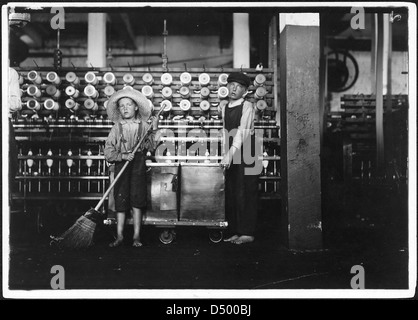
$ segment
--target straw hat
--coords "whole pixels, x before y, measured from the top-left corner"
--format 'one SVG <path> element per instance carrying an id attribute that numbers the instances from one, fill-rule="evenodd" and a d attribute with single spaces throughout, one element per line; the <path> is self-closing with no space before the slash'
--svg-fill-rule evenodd
<path id="1" fill-rule="evenodd" d="M 108 101 L 106 111 L 107 109 L 108 118 L 116 123 L 123 119 L 118 109 L 118 101 L 122 98 L 129 98 L 133 100 L 137 105 L 139 109 L 138 115 L 142 120 L 147 121 L 151 115 L 152 111 L 152 108 L 148 100 L 140 91 L 130 88 L 125 88 L 116 92 L 110 97 Z"/>

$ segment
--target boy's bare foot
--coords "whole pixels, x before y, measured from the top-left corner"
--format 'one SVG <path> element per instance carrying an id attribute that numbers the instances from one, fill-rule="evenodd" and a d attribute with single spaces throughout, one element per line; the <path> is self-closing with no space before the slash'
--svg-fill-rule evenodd
<path id="1" fill-rule="evenodd" d="M 142 245 L 142 244 L 138 239 L 134 239 L 133 242 L 132 246 L 135 247 L 141 247 Z"/>
<path id="2" fill-rule="evenodd" d="M 122 245 L 123 243 L 123 238 L 117 238 L 115 241 L 109 244 L 109 247 L 118 247 Z"/>
<path id="3" fill-rule="evenodd" d="M 240 237 L 237 235 L 233 235 L 232 237 L 225 239 L 224 238 L 224 242 L 232 242 L 238 239 Z"/>
<path id="4" fill-rule="evenodd" d="M 237 244 L 239 244 L 250 243 L 254 241 L 254 237 L 252 236 L 243 235 L 241 236 L 236 239 L 232 241 L 232 243 Z"/>

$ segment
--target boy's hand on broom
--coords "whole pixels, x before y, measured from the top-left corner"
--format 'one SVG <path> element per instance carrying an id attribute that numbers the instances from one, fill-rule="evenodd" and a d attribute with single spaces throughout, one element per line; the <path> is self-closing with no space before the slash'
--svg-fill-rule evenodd
<path id="1" fill-rule="evenodd" d="M 155 116 L 151 116 L 153 117 L 150 117 L 150 119 L 152 126 L 152 130 L 158 130 L 159 117 Z"/>
<path id="2" fill-rule="evenodd" d="M 133 153 L 125 153 L 123 154 L 122 155 L 122 160 L 131 161 L 134 159 L 135 154 Z"/>

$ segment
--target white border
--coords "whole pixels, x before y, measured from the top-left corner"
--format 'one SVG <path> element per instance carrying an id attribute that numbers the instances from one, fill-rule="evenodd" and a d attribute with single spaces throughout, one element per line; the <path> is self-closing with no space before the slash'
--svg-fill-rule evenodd
<path id="1" fill-rule="evenodd" d="M 417 55 L 416 44 L 416 36 L 413 32 L 417 30 L 416 17 L 417 11 L 415 3 L 401 2 L 269 2 L 265 3 L 255 2 L 245 2 L 245 7 L 306 7 L 322 8 L 327 7 L 351 7 L 357 5 L 376 8 L 383 7 L 407 7 L 409 11 L 409 21 L 408 25 L 409 35 L 409 120 L 409 218 L 409 288 L 405 290 L 318 290 L 223 290 L 56 290 L 34 290 L 30 291 L 18 290 L 9 290 L 8 285 L 9 273 L 9 218 L 7 214 L 2 215 L 3 230 L 2 234 L 3 244 L 3 281 L 2 285 L 4 297 L 14 299 L 89 299 L 130 299 L 134 298 L 149 299 L 218 299 L 234 298 L 256 299 L 329 298 L 333 299 L 370 298 L 410 298 L 414 296 L 417 279 L 417 259 L 416 244 L 417 240 L 416 193 L 416 136 L 416 59 Z M 106 7 L 185 7 L 189 6 L 198 7 L 243 7 L 243 2 L 197 2 L 193 3 L 185 2 L 120 2 L 114 3 L 56 2 L 12 2 L 2 6 L 2 76 L 3 84 L 8 83 L 8 73 L 4 70 L 9 66 L 8 59 L 9 28 L 7 11 L 8 7 L 83 7 L 87 9 L 101 6 Z M 8 175 L 2 174 L 2 193 L 3 212 L 9 212 L 8 201 Z M 8 153 L 8 134 L 2 134 L 3 155 Z M 8 128 L 7 108 L 2 108 L 2 128 Z M 2 105 L 7 106 L 7 86 L 2 85 Z M 4 161 L 3 156 L 3 172 L 8 172 L 8 161 Z"/>

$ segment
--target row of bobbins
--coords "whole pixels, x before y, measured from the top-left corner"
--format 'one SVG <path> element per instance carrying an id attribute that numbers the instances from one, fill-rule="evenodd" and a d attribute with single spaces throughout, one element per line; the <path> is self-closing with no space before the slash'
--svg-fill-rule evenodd
<path id="1" fill-rule="evenodd" d="M 99 80 L 94 72 L 90 71 L 85 74 L 84 78 L 86 85 L 80 93 L 80 78 L 73 72 L 69 72 L 64 76 L 69 85 L 64 89 L 65 93 L 69 98 L 65 100 L 65 107 L 74 112 L 80 108 L 80 103 L 76 100 L 82 96 L 84 99 L 82 107 L 88 110 L 97 111 L 99 106 L 95 100 L 99 97 L 99 91 L 94 87 L 98 84 Z M 50 71 L 46 77 L 49 83 L 45 88 L 45 92 L 48 97 L 43 103 L 44 109 L 55 111 L 61 109 L 58 100 L 61 96 L 61 90 L 57 89 L 61 83 L 61 79 L 56 72 Z M 37 71 L 32 70 L 28 73 L 27 78 L 33 84 L 29 84 L 26 90 L 27 94 L 31 97 L 26 103 L 27 107 L 36 112 L 40 110 L 41 106 L 39 99 L 42 95 L 41 89 L 42 79 Z M 189 111 L 191 107 L 191 103 L 188 99 L 191 95 L 189 86 L 192 81 L 191 73 L 183 72 L 180 76 L 181 86 L 177 92 L 182 98 L 179 104 L 180 109 L 185 112 Z M 201 73 L 198 78 L 200 89 L 194 93 L 200 93 L 202 99 L 199 104 L 202 111 L 208 111 L 212 105 L 208 102 L 209 95 L 214 92 L 209 89 L 210 77 L 208 73 Z M 161 82 L 163 86 L 161 93 L 163 100 L 160 105 L 165 108 L 165 111 L 170 111 L 172 107 L 171 99 L 173 94 L 171 86 L 174 77 L 169 73 L 164 73 L 161 77 Z M 262 111 L 267 108 L 267 103 L 263 100 L 267 92 L 264 86 L 266 79 L 264 75 L 260 73 L 255 77 L 254 82 L 255 89 L 254 96 L 258 101 L 256 103 L 257 108 Z M 141 90 L 145 97 L 147 97 L 151 105 L 154 95 L 154 91 L 151 85 L 155 82 L 151 73 L 145 73 L 142 77 L 144 85 Z M 116 76 L 111 72 L 106 72 L 103 77 L 105 86 L 103 90 L 105 96 L 108 98 L 115 92 L 114 86 L 117 82 Z M 228 95 L 228 90 L 226 86 L 228 74 L 222 73 L 218 78 L 218 89 L 215 91 L 220 99 L 225 99 Z M 124 87 L 131 87 L 136 83 L 133 74 L 127 73 L 123 75 Z M 107 104 L 107 99 L 103 104 L 104 110 Z"/>
<path id="2" fill-rule="evenodd" d="M 71 147 L 65 154 L 61 154 L 61 149 L 55 150 L 49 147 L 47 152 L 43 155 L 40 147 L 37 154 L 32 153 L 32 148 L 28 148 L 27 155 L 23 155 L 21 148 L 19 152 L 18 174 L 19 186 L 19 192 L 22 192 L 25 186 L 21 183 L 23 178 L 30 179 L 27 183 L 27 192 L 39 192 L 46 191 L 45 186 L 41 183 L 41 179 L 47 181 L 48 189 L 48 193 L 53 190 L 58 192 L 65 191 L 69 192 L 76 191 L 80 192 L 82 185 L 85 185 L 86 192 L 90 192 L 91 185 L 94 184 L 98 192 L 103 188 L 103 182 L 100 178 L 108 175 L 108 165 L 103 155 L 102 146 L 99 146 L 99 153 L 95 156 L 90 148 L 83 150 L 78 148 L 78 154 L 74 154 Z M 61 189 L 61 185 L 65 182 L 59 180 L 62 176 L 87 179 L 83 184 L 80 180 L 76 183 L 68 180 L 68 189 Z M 38 185 L 31 183 L 34 178 L 39 178 Z M 97 179 L 93 178 L 89 179 L 86 177 L 96 177 Z M 78 186 L 78 190 L 74 190 Z"/>
<path id="3" fill-rule="evenodd" d="M 258 110 L 262 112 L 267 109 L 268 106 L 266 101 L 264 100 L 267 94 L 267 91 L 265 87 L 266 78 L 264 74 L 260 73 L 255 76 L 255 78 L 253 82 L 255 88 L 254 97 L 257 101 L 256 102 L 256 107 Z"/>
<path id="4" fill-rule="evenodd" d="M 188 99 L 190 98 L 191 94 L 190 84 L 192 83 L 192 78 L 191 74 L 187 72 L 180 73 L 180 80 L 181 86 L 177 92 L 179 93 L 182 99 L 179 104 L 180 109 L 185 112 L 190 111 L 191 103 Z M 198 78 L 200 89 L 194 93 L 199 93 L 202 99 L 199 104 L 201 111 L 208 111 L 211 106 L 208 99 L 212 91 L 208 87 L 210 83 L 210 76 L 206 73 L 201 73 Z M 172 104 L 171 99 L 173 94 L 173 90 L 170 86 L 174 80 L 170 73 L 163 73 L 161 77 L 161 82 L 163 86 L 161 92 L 163 99 L 160 106 L 163 107 L 165 112 L 169 112 L 172 108 Z M 152 99 L 154 96 L 153 88 L 151 86 L 154 81 L 153 77 L 150 73 L 146 73 L 142 78 L 146 85 L 142 87 L 141 91 L 148 99 Z M 228 97 L 228 90 L 226 86 L 228 74 L 221 74 L 218 78 L 218 84 L 219 88 L 216 92 L 220 100 Z"/>

